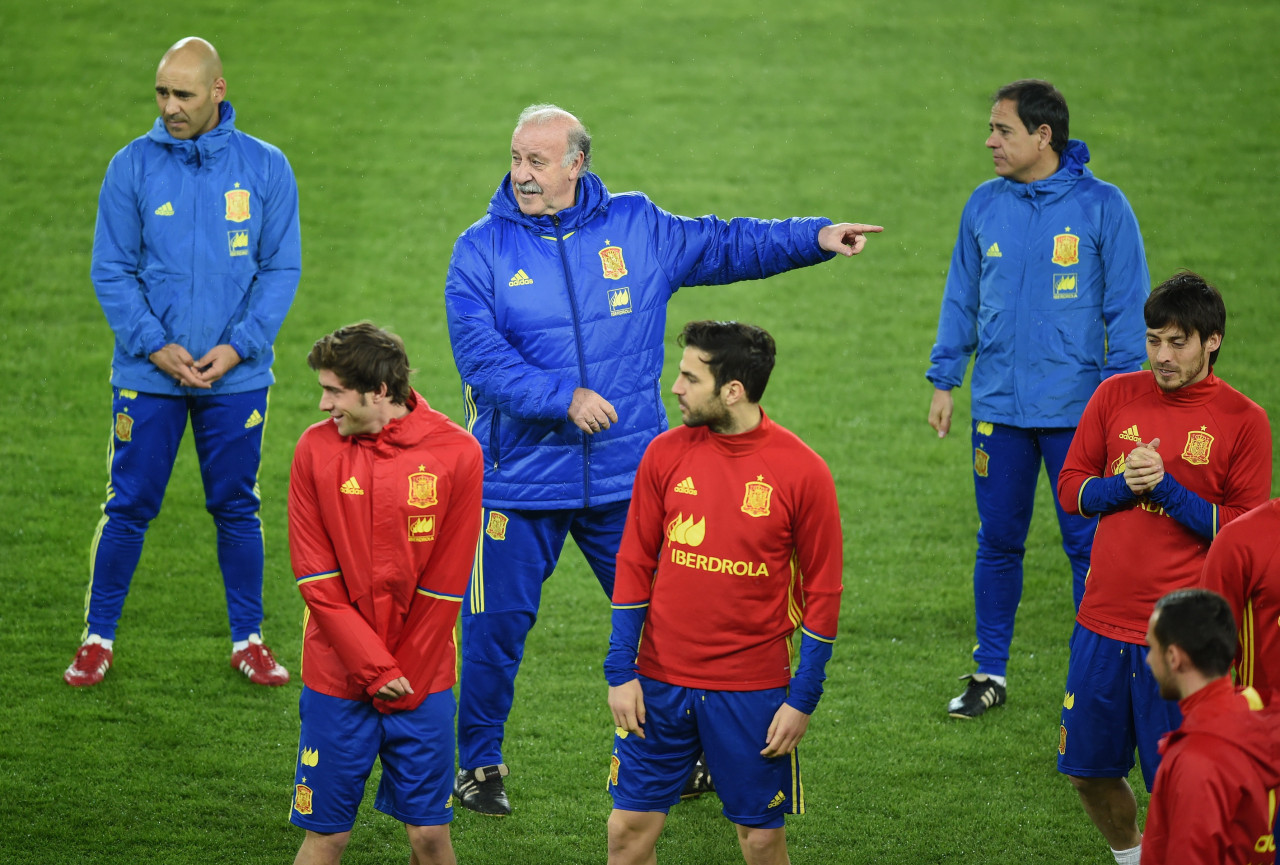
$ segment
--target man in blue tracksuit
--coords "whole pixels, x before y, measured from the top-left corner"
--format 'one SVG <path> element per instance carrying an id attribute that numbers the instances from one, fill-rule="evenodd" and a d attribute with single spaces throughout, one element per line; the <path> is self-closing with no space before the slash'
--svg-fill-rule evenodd
<path id="1" fill-rule="evenodd" d="M 522 112 L 513 135 L 511 171 L 494 194 L 486 214 L 456 241 L 446 283 L 446 305 L 453 351 L 463 384 L 467 425 L 485 449 L 484 529 L 462 617 L 462 671 L 458 719 L 459 773 L 455 790 L 464 807 L 494 815 L 510 814 L 501 744 L 527 634 L 536 619 L 543 583 L 553 572 L 567 534 L 573 536 L 607 595 L 611 595 L 615 561 L 638 463 L 649 441 L 669 427 L 661 398 L 666 305 L 679 287 L 762 278 L 862 250 L 868 233 L 882 228 L 809 217 L 777 221 L 681 217 L 668 214 L 639 192 L 612 196 L 590 168 L 590 135 L 574 116 L 554 106 L 537 105 Z"/>
<path id="2" fill-rule="evenodd" d="M 975 488 L 980 525 L 974 577 L 977 673 L 969 675 L 965 692 L 949 702 L 950 716 L 971 719 L 1006 701 L 1006 669 L 1023 579 L 1022 562 L 1041 462 L 1046 466 L 1052 490 L 1085 405 L 1102 378 L 1138 369 L 1145 358 L 1144 302 L 1150 287 L 1142 240 L 1134 213 L 1119 188 L 1095 178 L 1086 166 L 1090 154 L 1083 141 L 1069 140 L 1067 104 L 1061 93 L 1045 80 L 1020 80 L 1001 88 L 993 99 L 987 147 L 991 150 L 997 177 L 978 186 L 965 206 L 946 284 L 928 378 L 935 386 L 928 421 L 942 438 L 950 431 L 953 407 L 952 389 L 961 384 L 968 361 L 973 356 L 971 415 Z M 1096 520 L 1066 514 L 1057 506 L 1064 549 L 1072 565 L 1074 605 L 1080 607 Z"/>
<path id="3" fill-rule="evenodd" d="M 155 89 L 160 115 L 150 132 L 121 149 L 109 164 L 100 195 L 91 271 L 95 291 L 115 338 L 111 378 L 113 392 L 107 497 L 93 542 L 84 641 L 63 678 L 74 687 L 98 684 L 112 664 L 115 633 L 149 523 L 157 515 L 189 416 L 209 510 L 216 524 L 218 561 L 224 580 L 232 641 L 231 666 L 259 685 L 280 685 L 290 678 L 261 641 L 263 550 L 257 483 L 275 337 L 292 302 L 299 281 L 301 262 L 297 188 L 288 162 L 279 149 L 237 130 L 218 55 L 207 41 L 190 36 L 171 47 L 158 66 Z"/>

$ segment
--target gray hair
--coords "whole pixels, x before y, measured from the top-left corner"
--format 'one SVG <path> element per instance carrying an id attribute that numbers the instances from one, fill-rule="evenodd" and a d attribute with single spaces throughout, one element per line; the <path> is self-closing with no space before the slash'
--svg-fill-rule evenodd
<path id="1" fill-rule="evenodd" d="M 584 158 L 582 171 L 587 172 L 591 166 L 591 135 L 578 118 L 569 112 L 553 104 L 536 104 L 526 107 L 520 114 L 517 121 L 516 130 L 530 123 L 538 125 L 543 125 L 554 120 L 565 119 L 571 122 L 567 133 L 568 145 L 562 161 L 562 167 L 569 167 L 581 152 Z"/>

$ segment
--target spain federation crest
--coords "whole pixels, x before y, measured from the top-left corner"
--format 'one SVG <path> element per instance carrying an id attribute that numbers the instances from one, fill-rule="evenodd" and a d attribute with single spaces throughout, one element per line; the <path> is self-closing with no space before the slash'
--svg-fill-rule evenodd
<path id="1" fill-rule="evenodd" d="M 1080 237 L 1067 233 L 1055 235 L 1053 252 L 1052 263 L 1062 266 L 1071 266 L 1079 263 L 1078 246 Z"/>
<path id="2" fill-rule="evenodd" d="M 773 487 L 763 481 L 763 475 L 758 475 L 756 481 L 746 482 L 744 499 L 740 510 L 752 517 L 761 517 L 770 515 L 770 504 Z"/>
<path id="3" fill-rule="evenodd" d="M 989 469 L 989 454 L 981 448 L 975 448 L 974 459 L 974 468 L 975 474 L 981 477 L 988 477 Z"/>
<path id="4" fill-rule="evenodd" d="M 604 278 L 614 280 L 620 279 L 627 274 L 622 248 L 615 246 L 610 246 L 598 251 L 602 264 Z"/>
<path id="5" fill-rule="evenodd" d="M 505 534 L 509 518 L 505 515 L 496 511 L 490 511 L 489 518 L 485 533 L 495 541 L 501 541 L 505 540 Z"/>
<path id="6" fill-rule="evenodd" d="M 300 814 L 309 815 L 313 813 L 312 798 L 312 789 L 305 785 L 301 784 L 296 784 L 295 791 L 294 809 Z"/>
<path id="7" fill-rule="evenodd" d="M 1205 465 L 1209 463 L 1210 457 L 1210 452 L 1214 437 L 1206 432 L 1203 425 L 1200 430 L 1188 432 L 1187 441 L 1181 456 L 1184 460 L 1193 465 Z"/>
<path id="8" fill-rule="evenodd" d="M 419 508 L 427 508 L 436 505 L 438 501 L 437 494 L 437 485 L 438 479 L 436 475 L 425 472 L 425 466 L 420 464 L 418 473 L 409 474 L 409 495 L 407 503 L 412 506 Z"/>
<path id="9" fill-rule="evenodd" d="M 233 222 L 243 222 L 251 219 L 250 208 L 250 190 L 239 188 L 238 183 L 236 188 L 225 193 L 226 207 L 225 220 Z"/>
<path id="10" fill-rule="evenodd" d="M 116 414 L 115 434 L 118 439 L 123 442 L 131 441 L 131 437 L 133 424 L 133 418 L 126 413 L 121 412 Z"/>

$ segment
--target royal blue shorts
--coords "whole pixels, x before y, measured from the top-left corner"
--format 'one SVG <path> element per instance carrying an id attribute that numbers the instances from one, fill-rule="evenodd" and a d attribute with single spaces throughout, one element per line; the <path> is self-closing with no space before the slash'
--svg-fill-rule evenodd
<path id="1" fill-rule="evenodd" d="M 1104 637 L 1076 623 L 1072 636 L 1065 697 L 1061 717 L 1058 770 L 1065 775 L 1090 778 L 1126 778 L 1133 767 L 1136 748 L 1147 790 L 1151 790 L 1160 761 L 1158 740 L 1182 723 L 1177 702 L 1161 698 L 1158 685 L 1146 662 L 1149 647 Z"/>
<path id="2" fill-rule="evenodd" d="M 768 759 L 761 754 L 772 719 L 787 695 L 786 688 L 736 692 L 685 688 L 641 677 L 646 716 L 645 739 L 620 731 L 616 733 L 608 785 L 617 810 L 666 813 L 678 800 L 700 752 L 704 754 L 726 817 L 735 824 L 759 828 L 783 827 L 785 813 L 803 813 L 804 805 L 798 753 Z"/>
<path id="3" fill-rule="evenodd" d="M 455 700 L 451 688 L 430 695 L 414 710 L 382 715 L 369 703 L 327 696 L 304 687 L 300 699 L 301 730 L 291 823 L 321 833 L 347 832 L 352 828 L 375 757 L 382 761 L 382 773 L 374 808 L 412 826 L 444 825 L 452 820 Z"/>

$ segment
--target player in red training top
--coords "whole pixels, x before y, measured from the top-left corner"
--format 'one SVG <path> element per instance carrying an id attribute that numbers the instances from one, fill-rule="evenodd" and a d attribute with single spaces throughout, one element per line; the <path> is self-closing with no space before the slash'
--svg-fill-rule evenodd
<path id="1" fill-rule="evenodd" d="M 1181 272 L 1155 288 L 1144 305 L 1150 371 L 1118 375 L 1104 381 L 1088 403 L 1059 477 L 1058 496 L 1065 510 L 1101 516 L 1092 549 L 1090 572 L 1072 636 L 1057 767 L 1071 779 L 1091 820 L 1107 839 L 1119 863 L 1136 863 L 1141 853 L 1136 800 L 1126 780 L 1137 751 L 1149 790 L 1159 764 L 1158 741 L 1181 720 L 1176 704 L 1164 700 L 1144 660 L 1147 620 L 1155 602 L 1170 591 L 1197 585 L 1209 544 L 1222 526 L 1268 499 L 1272 470 L 1270 427 L 1264 410 L 1212 374 L 1225 329 L 1226 310 L 1220 293 L 1195 273 Z"/>
<path id="2" fill-rule="evenodd" d="M 842 537 L 833 479 L 824 461 L 792 433 L 774 423 L 758 405 L 774 363 L 775 343 L 766 331 L 744 323 L 704 321 L 687 324 L 680 338 L 684 349 L 675 386 L 684 425 L 656 437 L 641 459 L 617 564 L 610 649 L 605 664 L 610 706 L 617 727 L 609 785 L 615 803 L 607 831 L 610 864 L 652 863 L 657 839 L 700 751 L 716 781 L 725 816 L 733 822 L 747 863 L 786 861 L 784 814 L 804 812 L 796 749 L 820 697 L 836 631 L 842 587 Z M 802 631 L 798 668 L 792 673 L 796 628 Z"/>
<path id="3" fill-rule="evenodd" d="M 1203 570 L 1201 585 L 1222 595 L 1227 599 L 1239 628 L 1239 646 L 1236 657 L 1236 684 L 1254 687 L 1260 692 L 1280 691 L 1280 499 L 1272 499 L 1236 520 L 1223 529 L 1210 548 Z"/>
<path id="4" fill-rule="evenodd" d="M 1235 689 L 1228 674 L 1236 647 L 1235 626 L 1228 603 L 1218 594 L 1202 589 L 1182 589 L 1161 598 L 1150 618 L 1147 661 L 1165 699 L 1178 699 L 1183 715 L 1182 725 L 1161 742 L 1162 759 L 1149 805 L 1141 862 L 1150 865 L 1259 865 L 1276 860 L 1272 832 L 1272 801 L 1280 781 L 1280 716 L 1251 688 Z"/>
<path id="5" fill-rule="evenodd" d="M 307 357 L 323 391 L 319 407 L 331 417 L 307 429 L 295 449 L 289 493 L 289 531 L 292 565 L 306 610 L 300 705 L 301 731 L 291 822 L 307 829 L 296 863 L 338 863 L 342 857 L 375 758 L 384 766 L 375 806 L 405 823 L 416 865 L 454 865 L 449 829 L 453 775 L 455 651 L 453 634 L 480 530 L 482 457 L 475 439 L 425 402 L 409 385 L 410 367 L 400 337 L 364 322 L 344 327 L 317 341 Z"/>

